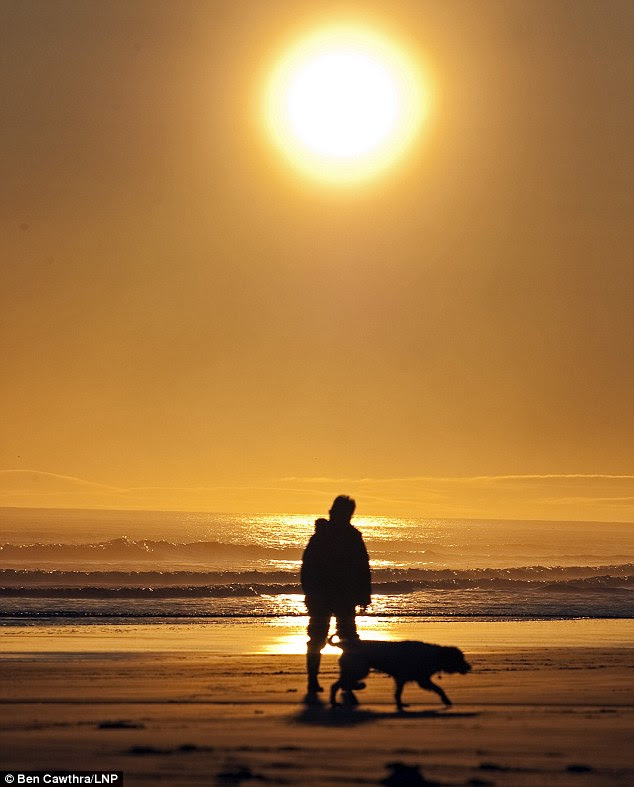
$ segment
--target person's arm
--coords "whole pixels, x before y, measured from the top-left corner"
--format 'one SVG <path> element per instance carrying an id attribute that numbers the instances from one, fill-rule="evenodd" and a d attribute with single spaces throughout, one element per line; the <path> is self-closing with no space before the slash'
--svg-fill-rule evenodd
<path id="1" fill-rule="evenodd" d="M 318 552 L 314 534 L 310 539 L 303 553 L 300 574 L 300 581 L 303 591 L 306 596 L 316 593 L 319 589 Z"/>
<path id="2" fill-rule="evenodd" d="M 371 602 L 371 594 L 372 590 L 371 583 L 371 574 L 369 560 L 369 556 L 365 544 L 361 535 L 359 535 L 359 543 L 357 553 L 357 562 L 359 598 L 359 605 L 366 608 Z"/>

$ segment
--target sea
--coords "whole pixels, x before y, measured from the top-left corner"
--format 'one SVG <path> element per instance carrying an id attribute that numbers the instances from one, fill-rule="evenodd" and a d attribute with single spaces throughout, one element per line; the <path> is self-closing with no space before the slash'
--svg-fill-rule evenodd
<path id="1" fill-rule="evenodd" d="M 204 513 L 0 508 L 0 626 L 77 623 L 187 621 L 215 618 L 270 618 L 306 615 L 298 576 L 302 553 L 320 513 L 302 515 L 272 514 L 246 515 Z M 450 620 L 539 620 L 592 618 L 634 618 L 634 527 L 633 523 L 358 517 L 352 521 L 362 531 L 371 560 L 374 593 L 369 616 Z"/>

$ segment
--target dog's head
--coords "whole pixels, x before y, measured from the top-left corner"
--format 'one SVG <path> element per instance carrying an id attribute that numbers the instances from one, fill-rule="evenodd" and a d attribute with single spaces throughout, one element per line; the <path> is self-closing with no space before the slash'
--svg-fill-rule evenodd
<path id="1" fill-rule="evenodd" d="M 447 673 L 456 673 L 465 674 L 471 671 L 471 666 L 466 660 L 461 650 L 456 647 L 443 647 L 440 655 L 439 666 L 441 671 Z"/>

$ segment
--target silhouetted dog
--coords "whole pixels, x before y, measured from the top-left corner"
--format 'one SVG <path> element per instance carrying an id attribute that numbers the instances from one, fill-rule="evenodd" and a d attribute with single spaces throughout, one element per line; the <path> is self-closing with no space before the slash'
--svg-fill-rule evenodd
<path id="1" fill-rule="evenodd" d="M 401 698 L 405 682 L 414 681 L 423 689 L 435 692 L 446 706 L 451 706 L 451 702 L 441 687 L 431 681 L 431 677 L 438 672 L 466 674 L 472 669 L 460 649 L 412 641 L 343 640 L 335 641 L 331 637 L 330 642 L 344 651 L 339 659 L 340 676 L 338 680 L 331 685 L 330 701 L 333 706 L 337 704 L 336 697 L 338 690 L 342 690 L 348 704 L 358 704 L 352 689 L 362 689 L 366 685 L 359 682 L 368 675 L 371 669 L 386 673 L 395 679 L 395 699 L 398 710 L 402 710 L 405 706 Z"/>

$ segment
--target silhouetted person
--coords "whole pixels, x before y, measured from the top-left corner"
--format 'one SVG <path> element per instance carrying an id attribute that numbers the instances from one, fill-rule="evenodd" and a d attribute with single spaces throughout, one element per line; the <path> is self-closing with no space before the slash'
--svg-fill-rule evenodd
<path id="1" fill-rule="evenodd" d="M 335 616 L 338 636 L 342 639 L 358 639 L 355 620 L 356 606 L 367 607 L 371 600 L 371 580 L 368 554 L 361 533 L 350 522 L 357 503 L 348 496 L 337 496 L 329 512 L 329 519 L 316 519 L 314 531 L 303 554 L 300 578 L 309 615 L 307 655 L 308 693 L 322 692 L 318 680 L 321 652 L 327 641 L 331 616 Z"/>

